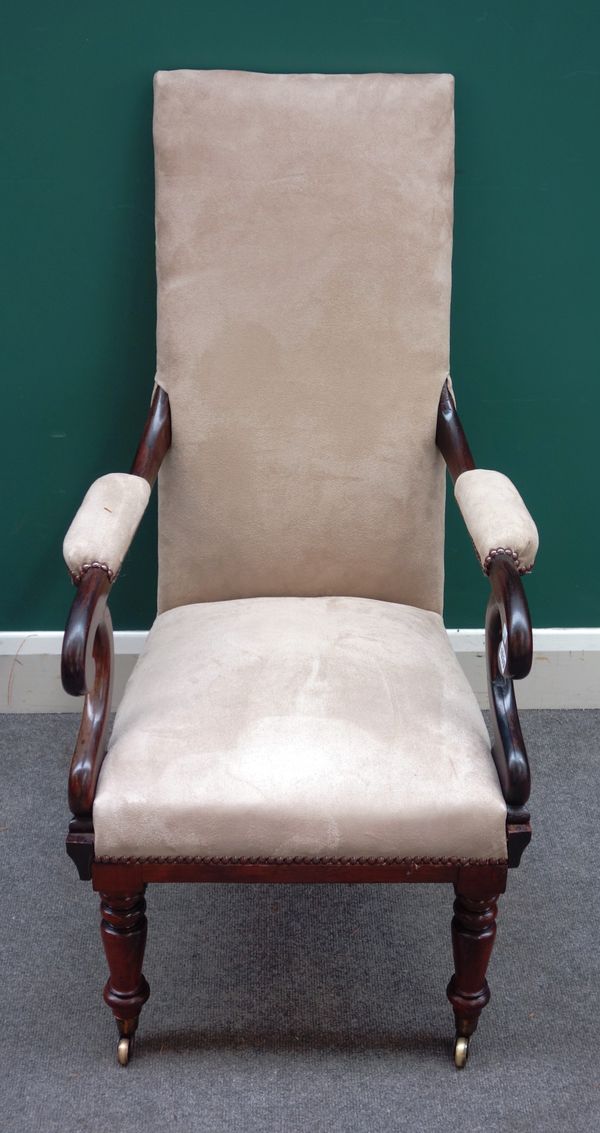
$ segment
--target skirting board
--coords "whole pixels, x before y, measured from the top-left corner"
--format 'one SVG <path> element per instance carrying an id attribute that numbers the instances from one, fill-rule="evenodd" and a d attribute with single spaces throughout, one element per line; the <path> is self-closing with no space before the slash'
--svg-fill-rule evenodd
<path id="1" fill-rule="evenodd" d="M 600 708 L 600 628 L 542 629 L 534 631 L 534 663 L 531 675 L 516 685 L 518 703 L 521 708 Z M 66 696 L 60 684 L 60 653 L 63 634 L 56 632 L 13 632 L 0 634 L 0 712 L 79 712 L 82 705 L 81 699 Z M 484 631 L 479 629 L 451 630 L 447 633 L 482 708 L 487 706 L 484 642 Z M 114 708 L 118 705 L 126 681 L 146 639 L 146 632 L 116 631 L 115 636 L 115 655 Z"/>

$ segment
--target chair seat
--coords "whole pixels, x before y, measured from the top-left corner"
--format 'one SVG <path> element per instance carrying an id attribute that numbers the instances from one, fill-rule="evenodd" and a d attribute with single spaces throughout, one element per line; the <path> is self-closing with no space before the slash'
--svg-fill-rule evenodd
<path id="1" fill-rule="evenodd" d="M 439 614 L 384 601 L 345 597 L 303 598 L 251 598 L 182 606 L 158 616 L 126 688 L 101 773 L 93 811 L 98 858 L 346 858 L 506 860 L 506 809 L 492 757 L 486 728 L 474 696 L 452 650 Z"/>

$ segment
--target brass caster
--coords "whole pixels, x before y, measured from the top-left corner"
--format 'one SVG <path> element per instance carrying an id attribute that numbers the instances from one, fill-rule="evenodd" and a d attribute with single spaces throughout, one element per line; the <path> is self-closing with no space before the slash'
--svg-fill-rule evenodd
<path id="1" fill-rule="evenodd" d="M 120 1065 L 124 1067 L 128 1065 L 129 1060 L 133 1053 L 133 1036 L 124 1036 L 119 1039 L 117 1049 L 117 1058 Z"/>
<path id="2" fill-rule="evenodd" d="M 460 1036 L 456 1038 L 454 1048 L 454 1061 L 457 1069 L 464 1069 L 467 1063 L 469 1048 L 469 1038 L 464 1036 Z"/>

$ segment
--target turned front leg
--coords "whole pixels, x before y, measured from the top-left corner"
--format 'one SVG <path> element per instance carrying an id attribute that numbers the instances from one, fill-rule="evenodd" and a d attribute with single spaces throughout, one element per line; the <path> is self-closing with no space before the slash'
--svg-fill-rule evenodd
<path id="1" fill-rule="evenodd" d="M 454 1010 L 456 1025 L 455 1059 L 457 1066 L 465 1066 L 468 1050 L 468 1040 L 476 1029 L 481 1012 L 490 1000 L 490 991 L 485 977 L 496 934 L 497 894 L 478 898 L 464 896 L 457 892 L 452 923 L 452 939 L 455 970 L 446 992 Z"/>
<path id="2" fill-rule="evenodd" d="M 104 1000 L 114 1013 L 119 1033 L 118 1057 L 121 1064 L 126 1065 L 131 1052 L 140 1012 L 150 993 L 149 986 L 142 972 L 143 961 L 147 930 L 144 890 L 135 893 L 123 894 L 101 893 L 101 934 L 110 974 L 104 989 Z"/>

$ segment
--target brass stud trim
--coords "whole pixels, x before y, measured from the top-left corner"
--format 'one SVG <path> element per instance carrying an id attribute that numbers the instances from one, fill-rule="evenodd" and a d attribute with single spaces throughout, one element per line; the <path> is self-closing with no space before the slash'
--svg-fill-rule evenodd
<path id="1" fill-rule="evenodd" d="M 141 865 L 146 864 L 195 864 L 218 865 L 311 865 L 346 866 L 350 865 L 369 866 L 409 866 L 432 865 L 459 866 L 506 866 L 507 858 L 498 858 L 476 859 L 464 857 L 416 857 L 412 858 L 400 857 L 313 857 L 307 856 L 285 857 L 233 856 L 178 856 L 118 857 L 100 856 L 95 859 L 97 864 Z"/>
<path id="2" fill-rule="evenodd" d="M 528 566 L 524 565 L 521 561 L 518 552 L 510 547 L 499 547 L 490 550 L 482 564 L 484 573 L 488 575 L 492 564 L 495 558 L 499 555 L 506 555 L 512 558 L 520 574 L 526 574 L 531 572 L 533 568 L 533 563 Z"/>
<path id="3" fill-rule="evenodd" d="M 79 585 L 84 574 L 91 569 L 99 569 L 103 571 L 107 574 L 109 581 L 113 581 L 115 577 L 115 572 L 106 563 L 95 561 L 84 563 L 80 566 L 79 571 L 69 571 L 72 580 L 75 585 Z"/>

